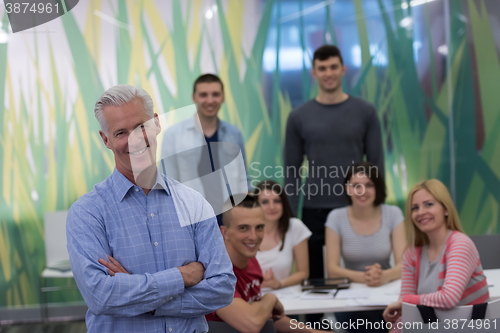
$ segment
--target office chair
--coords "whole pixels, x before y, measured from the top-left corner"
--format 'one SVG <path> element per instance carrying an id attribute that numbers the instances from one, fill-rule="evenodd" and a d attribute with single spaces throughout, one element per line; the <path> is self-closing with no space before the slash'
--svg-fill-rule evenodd
<path id="1" fill-rule="evenodd" d="M 422 333 L 454 331 L 459 332 L 477 332 L 480 324 L 484 327 L 488 322 L 493 332 L 494 324 L 492 320 L 500 317 L 500 298 L 491 302 L 474 305 L 458 306 L 450 310 L 446 310 L 411 304 L 407 303 L 403 303 L 402 308 L 402 322 L 408 326 L 403 328 L 403 333 Z M 475 321 L 477 319 L 485 319 L 480 323 Z M 454 323 L 459 326 L 454 328 Z M 496 326 L 500 323 L 495 323 Z"/>
<path id="2" fill-rule="evenodd" d="M 478 250 L 480 256 L 481 262 L 483 269 L 491 269 L 500 268 L 500 234 L 493 235 L 474 235 L 470 236 Z"/>
<path id="3" fill-rule="evenodd" d="M 40 287 L 41 317 L 44 322 L 48 320 L 49 314 L 47 300 L 47 293 L 69 289 L 74 289 L 74 286 L 57 286 L 53 287 L 47 286 L 47 279 L 55 279 L 68 278 L 72 279 L 73 277 L 69 261 L 69 255 L 66 246 L 66 225 L 67 211 L 59 211 L 55 212 L 49 212 L 45 213 L 44 220 L 45 249 L 46 259 L 46 265 L 41 274 L 40 283 Z"/>

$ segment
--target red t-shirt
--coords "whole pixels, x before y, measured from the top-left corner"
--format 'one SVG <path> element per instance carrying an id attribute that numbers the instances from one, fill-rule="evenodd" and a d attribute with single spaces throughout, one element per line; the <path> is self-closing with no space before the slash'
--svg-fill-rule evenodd
<path id="1" fill-rule="evenodd" d="M 236 277 L 236 283 L 234 297 L 237 298 L 241 298 L 247 302 L 250 303 L 257 301 L 261 298 L 261 288 L 260 286 L 263 280 L 263 273 L 257 260 L 255 257 L 250 259 L 245 269 L 236 268 L 233 264 L 233 270 Z M 206 315 L 206 321 L 224 321 L 216 315 L 216 311 Z"/>

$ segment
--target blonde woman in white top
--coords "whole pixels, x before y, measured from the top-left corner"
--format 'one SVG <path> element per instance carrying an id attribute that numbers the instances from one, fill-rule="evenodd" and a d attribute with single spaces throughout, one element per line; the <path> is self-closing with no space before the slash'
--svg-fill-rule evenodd
<path id="1" fill-rule="evenodd" d="M 258 201 L 264 212 L 265 224 L 265 234 L 257 254 L 257 258 L 264 274 L 263 288 L 279 289 L 285 287 L 299 284 L 310 276 L 309 275 L 308 240 L 311 235 L 310 230 L 298 219 L 293 217 L 291 209 L 287 198 L 282 186 L 276 182 L 271 180 L 267 180 L 259 183 L 256 187 L 254 193 L 257 197 Z M 294 261 L 296 269 L 294 273 L 291 273 Z"/>

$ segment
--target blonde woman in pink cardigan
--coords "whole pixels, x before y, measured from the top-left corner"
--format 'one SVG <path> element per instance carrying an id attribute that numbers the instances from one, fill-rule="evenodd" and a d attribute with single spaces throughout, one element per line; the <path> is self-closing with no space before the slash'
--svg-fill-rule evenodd
<path id="1" fill-rule="evenodd" d="M 383 313 L 384 319 L 388 322 L 394 323 L 400 321 L 402 302 L 444 309 L 451 309 L 459 305 L 469 305 L 483 303 L 489 300 L 488 288 L 481 264 L 478 252 L 472 240 L 463 232 L 457 212 L 447 188 L 438 180 L 432 179 L 418 183 L 410 192 L 406 205 L 405 230 L 408 247 L 404 254 L 403 263 L 401 294 L 400 300 L 389 305 Z"/>

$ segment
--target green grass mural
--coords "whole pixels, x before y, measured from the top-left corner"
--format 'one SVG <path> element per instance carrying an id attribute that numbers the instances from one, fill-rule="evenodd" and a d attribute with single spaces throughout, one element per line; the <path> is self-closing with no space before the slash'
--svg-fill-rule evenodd
<path id="1" fill-rule="evenodd" d="M 240 127 L 245 137 L 248 162 L 260 162 L 260 172 L 266 166 L 280 166 L 285 122 L 292 107 L 290 92 L 281 88 L 283 72 L 277 55 L 270 92 L 264 89 L 264 57 L 270 29 L 277 28 L 276 53 L 282 48 L 280 24 L 286 2 L 278 0 L 212 1 L 218 9 L 212 22 L 204 19 L 208 1 L 196 0 L 164 2 L 160 1 L 81 1 L 75 9 L 58 19 L 57 33 L 63 35 L 67 54 L 45 34 L 42 26 L 33 29 L 34 38 L 24 38 L 31 51 L 22 65 L 34 69 L 27 77 L 11 66 L 21 65 L 10 41 L 0 47 L 0 306 L 21 306 L 39 303 L 39 276 L 44 266 L 43 214 L 47 211 L 66 210 L 81 195 L 91 190 L 92 186 L 109 175 L 114 165 L 112 154 L 102 145 L 92 110 L 96 99 L 111 84 L 127 83 L 141 86 L 153 95 L 158 113 L 162 113 L 191 104 L 192 81 L 209 65 L 219 73 L 225 84 L 226 100 L 220 116 Z M 352 0 L 361 55 L 361 65 L 354 81 L 345 84 L 346 91 L 364 98 L 376 105 L 382 123 L 386 156 L 386 173 L 391 202 L 402 204 L 408 189 L 421 179 L 437 177 L 449 185 L 453 176 L 456 183 L 456 202 L 466 231 L 470 233 L 497 233 L 500 196 L 500 143 L 497 129 L 500 124 L 499 107 L 495 99 L 500 92 L 496 81 L 500 74 L 498 48 L 489 14 L 500 18 L 500 12 L 488 10 L 491 0 L 450 0 L 450 42 L 449 46 L 450 70 L 441 78 L 436 72 L 437 64 L 433 53 L 429 55 L 431 93 L 425 92 L 417 70 L 420 64 L 414 57 L 413 35 L 395 23 L 412 14 L 412 6 L 404 10 L 401 0 L 376 0 L 384 30 L 384 36 L 374 36 L 369 27 L 365 0 Z M 343 24 L 329 2 L 320 9 L 324 18 L 323 39 L 343 43 L 339 35 Z M 260 10 L 249 52 L 244 51 L 247 38 L 245 22 L 246 2 L 256 3 Z M 304 102 L 318 90 L 308 73 L 307 58 L 300 65 L 301 89 Z M 301 49 L 309 53 L 310 40 L 306 33 L 304 16 L 300 16 L 293 22 L 299 28 Z M 375 64 L 376 52 L 371 47 L 375 40 L 379 48 L 387 48 L 387 65 L 381 67 Z M 72 292 L 53 297 L 53 302 L 78 300 L 78 294 Z M 424 24 L 428 24 L 437 4 L 425 4 Z M 71 65 L 72 71 L 61 73 L 61 53 Z M 301 11 L 312 5 L 310 1 L 297 0 L 297 8 Z M 451 173 L 450 151 L 455 153 L 455 174 Z M 426 39 L 429 45 L 435 44 L 431 30 L 427 29 Z M 68 87 L 66 77 L 71 77 L 75 87 Z M 453 127 L 449 126 L 450 108 L 453 112 Z M 3 15 L 3 27 L 8 25 L 7 15 Z M 450 131 L 454 134 L 455 142 L 449 143 Z M 467 24 L 456 18 L 467 17 Z M 113 29 L 112 35 L 101 32 Z"/>

